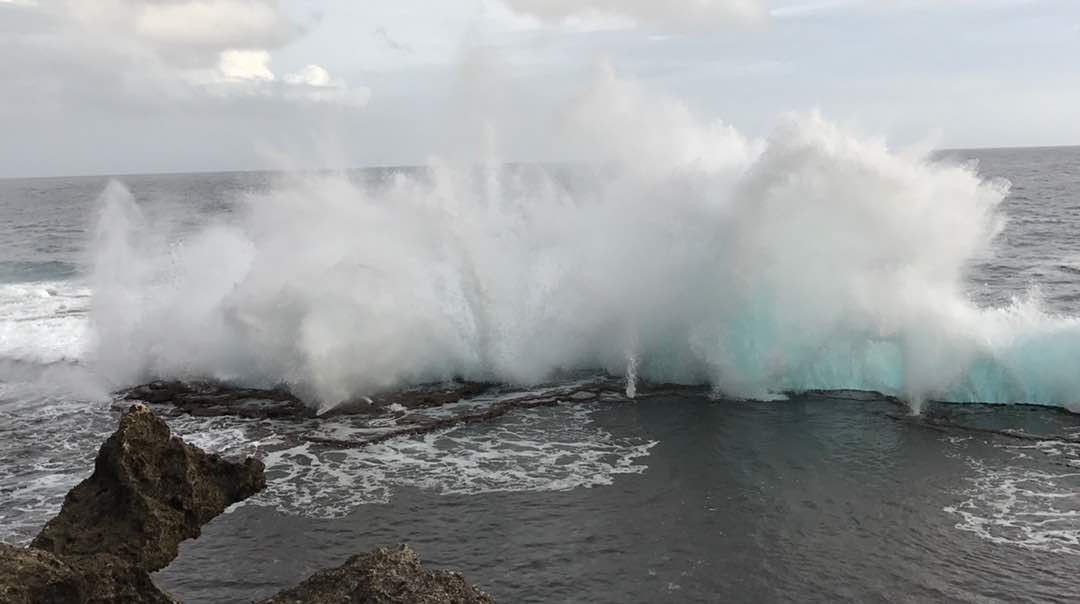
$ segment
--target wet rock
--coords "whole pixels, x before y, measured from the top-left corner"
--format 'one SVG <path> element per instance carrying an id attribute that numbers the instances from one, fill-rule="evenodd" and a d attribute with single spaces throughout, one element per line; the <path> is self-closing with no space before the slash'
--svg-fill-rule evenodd
<path id="1" fill-rule="evenodd" d="M 168 426 L 143 405 L 137 403 L 121 419 L 119 428 L 100 448 L 92 475 L 67 493 L 60 514 L 49 521 L 28 548 L 0 546 L 0 602 L 97 604 L 102 603 L 163 604 L 176 602 L 154 585 L 149 573 L 165 566 L 176 556 L 179 541 L 199 536 L 201 526 L 235 503 L 265 488 L 262 463 L 250 458 L 238 463 L 204 452 L 171 435 Z"/>
<path id="2" fill-rule="evenodd" d="M 175 559 L 179 542 L 199 536 L 201 527 L 231 505 L 265 488 L 263 463 L 251 458 L 236 463 L 205 452 L 171 435 L 169 428 L 144 405 L 136 404 L 122 417 L 118 430 L 104 442 L 97 456 L 93 474 L 69 492 L 59 514 L 48 522 L 28 548 L 0 544 L 0 603 L 175 604 L 175 600 L 155 586 L 149 574 Z M 353 557 L 340 567 L 317 573 L 299 585 L 276 596 L 268 602 L 327 603 L 340 602 L 485 604 L 493 601 L 454 572 L 425 570 L 414 552 L 405 545 Z M 152 389 L 174 393 L 183 391 L 168 387 Z"/>
<path id="3" fill-rule="evenodd" d="M 201 526 L 222 512 L 227 506 L 248 497 L 265 486 L 262 463 L 250 458 L 242 462 L 232 462 L 202 451 L 171 435 L 169 428 L 144 405 L 134 405 L 121 419 L 119 428 L 100 448 L 92 475 L 69 492 L 58 516 L 50 520 L 28 548 L 0 546 L 0 602 L 87 603 L 121 602 L 155 604 L 175 602 L 153 584 L 149 573 L 165 566 L 176 556 L 179 542 L 199 535 Z"/>
<path id="4" fill-rule="evenodd" d="M 224 511 L 227 506 L 251 496 L 265 487 L 262 463 L 252 458 L 237 463 L 207 453 L 172 436 L 167 425 L 144 405 L 136 404 L 123 416 L 118 430 L 106 440 L 98 453 L 93 474 L 67 494 L 60 513 L 46 524 L 30 546 L 61 556 L 80 556 L 108 553 L 144 571 L 151 572 L 162 568 L 177 556 L 177 545 L 185 539 L 199 537 L 201 526 Z"/>
<path id="5" fill-rule="evenodd" d="M 373 552 L 352 557 L 343 566 L 318 572 L 297 586 L 281 592 L 265 602 L 265 604 L 324 604 L 347 603 L 384 604 L 485 604 L 494 602 L 488 595 L 468 583 L 457 573 L 423 568 L 416 553 L 406 545 L 377 549 Z"/>
<path id="6" fill-rule="evenodd" d="M 223 383 L 202 381 L 194 382 L 168 381 L 157 381 L 132 388 L 120 393 L 123 400 L 172 405 L 177 411 L 196 416 L 232 416 L 262 419 L 308 418 L 315 416 L 315 409 L 305 404 L 285 388 L 263 389 L 237 387 Z"/>
<path id="7" fill-rule="evenodd" d="M 189 382 L 173 381 L 157 381 L 128 389 L 120 393 L 123 400 L 144 402 L 155 405 L 169 405 L 178 412 L 200 417 L 227 416 L 261 419 L 305 419 L 315 417 L 318 413 L 316 407 L 306 404 L 284 387 L 269 389 L 247 388 L 218 382 L 202 381 Z M 494 388 L 492 384 L 459 380 L 449 382 L 428 384 L 345 401 L 322 413 L 324 417 L 381 413 L 386 409 L 397 406 L 407 409 L 418 409 L 442 406 L 480 395 Z"/>
<path id="8" fill-rule="evenodd" d="M 334 416 L 376 412 L 389 407 L 398 406 L 408 409 L 418 409 L 436 407 L 454 403 L 480 395 L 492 390 L 495 386 L 487 383 L 464 381 L 459 380 L 445 383 L 429 384 L 388 392 L 370 397 L 365 397 L 341 403 L 322 415 L 329 417 Z"/>

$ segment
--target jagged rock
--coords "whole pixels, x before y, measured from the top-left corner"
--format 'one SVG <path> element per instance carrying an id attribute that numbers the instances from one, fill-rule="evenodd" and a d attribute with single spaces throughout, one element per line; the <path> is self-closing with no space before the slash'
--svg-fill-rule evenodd
<path id="1" fill-rule="evenodd" d="M 122 417 L 118 430 L 104 442 L 97 456 L 93 474 L 68 493 L 59 515 L 50 520 L 28 548 L 0 544 L 0 603 L 53 604 L 176 604 L 175 600 L 155 586 L 149 573 L 166 566 L 177 554 L 177 546 L 183 539 L 198 537 L 202 525 L 224 511 L 226 507 L 265 488 L 264 465 L 251 457 L 241 462 L 228 461 L 183 442 L 143 404 L 136 404 Z M 437 603 L 486 604 L 493 600 L 454 572 L 424 570 L 415 552 L 404 545 L 350 558 L 343 566 L 317 573 L 298 586 L 274 596 L 270 603 L 326 603 L 343 602 L 432 604 Z"/>
<path id="2" fill-rule="evenodd" d="M 30 546 L 61 556 L 80 556 L 108 553 L 144 571 L 151 572 L 164 567 L 177 556 L 177 546 L 183 540 L 199 536 L 201 526 L 224 511 L 227 506 L 251 496 L 265 487 L 262 463 L 252 458 L 236 463 L 202 451 L 171 435 L 169 428 L 144 405 L 136 404 L 122 417 L 119 429 L 107 439 L 98 453 L 93 474 L 67 494 L 60 513 L 46 524 Z"/>
<path id="3" fill-rule="evenodd" d="M 379 548 L 370 553 L 354 556 L 339 567 L 318 572 L 295 587 L 281 592 L 263 604 L 334 604 L 338 603 L 391 604 L 489 604 L 494 602 L 488 595 L 469 584 L 456 572 L 423 569 L 416 553 L 406 545 L 387 548 Z"/>
<path id="4" fill-rule="evenodd" d="M 176 556 L 179 541 L 199 536 L 201 526 L 233 504 L 265 488 L 262 462 L 249 458 L 242 462 L 232 462 L 204 452 L 171 435 L 168 426 L 143 405 L 137 403 L 122 417 L 118 430 L 104 442 L 96 458 L 94 473 L 68 493 L 59 515 L 50 520 L 28 548 L 0 545 L 0 602 L 97 604 L 101 603 L 168 604 L 176 602 L 154 585 L 149 573 L 165 566 Z"/>

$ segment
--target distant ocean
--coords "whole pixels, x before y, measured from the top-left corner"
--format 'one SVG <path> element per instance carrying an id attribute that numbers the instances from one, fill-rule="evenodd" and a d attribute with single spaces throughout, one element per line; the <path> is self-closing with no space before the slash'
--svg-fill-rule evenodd
<path id="1" fill-rule="evenodd" d="M 169 417 L 178 434 L 213 451 L 259 455 L 268 465 L 269 489 L 210 524 L 156 580 L 184 602 L 249 601 L 381 543 L 409 542 L 431 564 L 455 569 L 504 602 L 817 601 L 1076 601 L 1080 577 L 1080 329 L 1080 148 L 951 151 L 912 159 L 821 135 L 823 140 L 767 150 L 753 165 L 664 170 L 519 166 L 491 169 L 372 170 L 341 174 L 226 173 L 0 180 L 0 540 L 25 543 L 57 509 L 66 491 L 89 473 L 96 446 L 115 428 L 114 390 L 155 379 L 211 379 L 252 386 L 288 385 L 319 409 L 368 394 L 458 378 L 504 383 L 504 391 L 471 402 L 482 406 L 519 392 L 554 392 L 569 384 L 617 384 L 620 395 L 510 413 L 498 419 L 354 450 L 320 446 L 308 436 L 349 437 L 397 417 L 316 419 L 287 423 L 229 417 Z M 699 386 L 638 398 L 648 382 Z"/>

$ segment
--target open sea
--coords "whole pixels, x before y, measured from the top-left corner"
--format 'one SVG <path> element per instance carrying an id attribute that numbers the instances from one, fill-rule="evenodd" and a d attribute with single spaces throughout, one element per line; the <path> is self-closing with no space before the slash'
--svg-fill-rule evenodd
<path id="1" fill-rule="evenodd" d="M 949 151 L 918 160 L 817 143 L 771 150 L 736 177 L 724 169 L 626 176 L 515 167 L 495 175 L 383 170 L 295 178 L 269 172 L 0 180 L 0 541 L 26 544 L 91 468 L 93 456 L 120 416 L 113 392 L 154 378 L 213 379 L 257 387 L 286 383 L 322 410 L 356 396 L 460 377 L 502 383 L 503 388 L 454 404 L 477 409 L 523 393 L 560 399 L 557 405 L 516 410 L 495 419 L 356 448 L 327 445 L 394 426 L 418 411 L 395 409 L 386 415 L 271 420 L 163 414 L 176 432 L 209 451 L 259 456 L 267 465 L 268 489 L 214 520 L 155 581 L 185 603 L 254 601 L 379 544 L 408 542 L 430 566 L 456 570 L 502 602 L 1076 602 L 1080 594 L 1080 358 L 1080 148 Z M 600 384 L 604 394 L 570 396 Z M 648 389 L 647 383 L 700 387 Z"/>

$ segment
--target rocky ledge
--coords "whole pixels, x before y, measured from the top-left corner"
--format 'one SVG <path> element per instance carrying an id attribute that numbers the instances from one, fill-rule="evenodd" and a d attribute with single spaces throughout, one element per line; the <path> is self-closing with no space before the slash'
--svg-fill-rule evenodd
<path id="1" fill-rule="evenodd" d="M 59 514 L 49 522 L 27 548 L 0 544 L 0 603 L 172 603 L 177 601 L 154 585 L 150 573 L 166 566 L 176 557 L 179 542 L 200 536 L 201 527 L 234 503 L 241 501 L 265 488 L 264 464 L 252 458 L 234 462 L 205 452 L 172 435 L 167 425 L 144 405 L 136 403 L 123 416 L 118 430 L 106 440 L 96 457 L 93 474 L 68 493 Z M 395 602 L 490 602 L 489 598 L 452 572 L 423 570 L 414 552 L 403 546 L 351 558 L 343 567 L 318 573 L 297 587 L 278 595 L 269 602 L 323 603 L 344 602 L 390 603 Z"/>
<path id="2" fill-rule="evenodd" d="M 305 404 L 285 386 L 267 389 L 242 387 L 214 381 L 174 381 L 154 381 L 119 392 L 123 400 L 144 402 L 156 405 L 165 404 L 180 412 L 195 416 L 233 416 L 254 419 L 306 419 L 319 415 L 315 407 Z M 485 393 L 495 387 L 491 384 L 459 380 L 440 384 L 429 384 L 346 401 L 322 413 L 323 417 L 379 413 L 389 408 L 420 409 L 440 406 Z"/>

